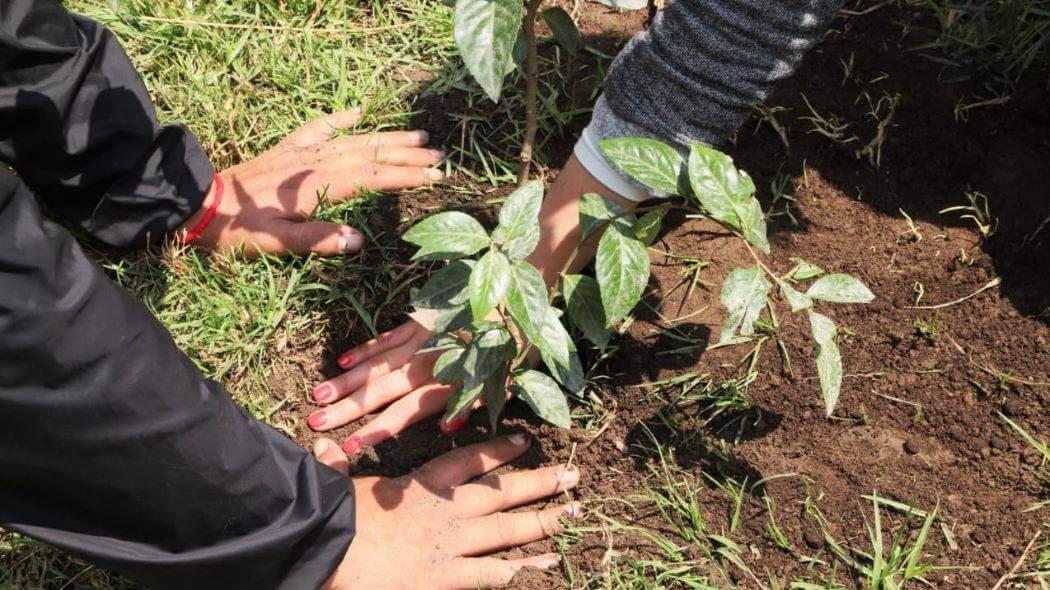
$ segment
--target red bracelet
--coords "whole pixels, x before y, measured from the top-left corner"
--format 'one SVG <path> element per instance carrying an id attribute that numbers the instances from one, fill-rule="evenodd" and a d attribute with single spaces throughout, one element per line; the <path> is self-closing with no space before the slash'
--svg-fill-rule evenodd
<path id="1" fill-rule="evenodd" d="M 213 183 L 215 190 L 213 201 L 198 224 L 184 235 L 181 240 L 181 244 L 187 244 L 198 238 L 214 218 L 223 196 L 224 190 L 224 184 L 221 176 L 217 172 L 213 176 Z"/>

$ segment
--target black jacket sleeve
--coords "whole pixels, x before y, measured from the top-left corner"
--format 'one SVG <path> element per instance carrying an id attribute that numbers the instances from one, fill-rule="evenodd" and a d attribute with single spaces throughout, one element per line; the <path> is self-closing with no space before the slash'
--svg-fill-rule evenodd
<path id="1" fill-rule="evenodd" d="M 0 159 L 12 167 L 54 215 L 109 244 L 122 247 L 138 247 L 177 228 L 198 209 L 211 182 L 213 169 L 196 139 L 181 125 L 159 126 L 147 90 L 112 34 L 98 23 L 69 13 L 55 0 L 0 0 Z"/>
<path id="2" fill-rule="evenodd" d="M 89 260 L 64 228 L 42 219 L 31 192 L 13 175 L 0 167 L 0 524 L 123 572 L 157 589 L 263 589 L 301 590 L 319 587 L 340 562 L 353 536 L 354 506 L 352 487 L 344 476 L 322 465 L 279 432 L 259 422 L 234 403 L 221 385 L 204 379 L 144 306 L 114 284 Z"/>
<path id="3" fill-rule="evenodd" d="M 143 86 L 111 37 L 98 25 L 71 16 L 52 0 L 0 0 L 0 158 L 16 169 L 13 173 L 0 164 L 0 527 L 14 529 L 120 571 L 157 589 L 317 588 L 343 558 L 354 532 L 354 493 L 346 478 L 322 465 L 280 433 L 253 419 L 215 382 L 205 380 L 143 306 L 107 279 L 63 228 L 42 218 L 35 197 L 42 197 L 53 212 L 112 244 L 133 245 L 176 226 L 197 206 L 212 171 L 195 140 L 181 128 L 157 126 Z"/>

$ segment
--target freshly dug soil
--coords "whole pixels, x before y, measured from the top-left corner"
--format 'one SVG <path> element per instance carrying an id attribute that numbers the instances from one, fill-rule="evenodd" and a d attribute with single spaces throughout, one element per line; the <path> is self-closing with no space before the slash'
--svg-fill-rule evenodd
<path id="1" fill-rule="evenodd" d="M 642 384 L 697 370 L 717 381 L 741 374 L 746 345 L 685 354 L 667 354 L 683 344 L 658 333 L 670 327 L 699 342 L 715 341 L 724 319 L 716 290 L 730 270 L 753 263 L 740 243 L 702 222 L 670 217 L 655 248 L 680 257 L 653 255 L 653 275 L 646 301 L 660 316 L 641 307 L 613 358 L 598 367 L 607 424 L 593 440 L 583 427 L 564 432 L 541 424 L 515 403 L 509 404 L 504 431 L 528 430 L 537 440 L 518 468 L 574 459 L 584 475 L 576 494 L 582 500 L 638 493 L 654 459 L 644 449 L 647 429 L 673 449 L 677 465 L 697 476 L 751 482 L 788 473 L 751 490 L 732 538 L 751 551 L 744 557 L 757 579 L 726 564 L 739 588 L 756 588 L 772 577 L 784 586 L 806 574 L 803 555 L 836 562 L 801 503 L 810 493 L 837 540 L 868 551 L 864 522 L 873 520 L 869 493 L 939 511 L 958 547 L 948 548 L 941 534 L 932 535 L 928 549 L 939 565 L 965 566 L 928 575 L 938 588 L 990 588 L 1015 563 L 1047 513 L 1022 511 L 1049 491 L 1035 476 L 1033 453 L 996 413 L 1004 413 L 1044 439 L 1050 431 L 1050 221 L 1050 110 L 1038 79 L 1022 85 L 1006 104 L 975 108 L 956 118 L 957 104 L 973 101 L 976 85 L 938 83 L 939 66 L 909 49 L 922 41 L 915 33 L 904 36 L 898 21 L 914 18 L 888 5 L 865 16 L 843 18 L 770 101 L 791 151 L 769 124 L 756 119 L 742 128 L 729 152 L 753 176 L 767 207 L 774 179 L 786 174 L 795 222 L 781 215 L 771 223 L 772 269 L 783 274 L 798 256 L 829 271 L 854 274 L 878 296 L 871 305 L 820 305 L 820 310 L 849 332 L 841 343 L 846 375 L 836 415 L 825 419 L 805 316 L 778 309 L 781 326 L 774 339 L 763 347 L 757 365 L 759 376 L 746 393 L 753 408 L 725 429 L 726 420 L 703 426 L 697 408 L 671 408 Z M 355 472 L 397 475 L 453 447 L 488 437 L 483 415 L 453 439 L 440 434 L 434 422 L 418 426 L 356 459 Z M 644 22 L 585 2 L 579 16 L 585 38 L 609 53 Z M 463 199 L 461 193 L 435 193 L 390 201 L 399 208 L 374 220 L 396 235 L 428 208 Z M 998 227 L 988 240 L 957 213 L 938 214 L 943 208 L 963 203 L 968 190 L 986 194 Z M 858 152 L 878 133 L 871 105 L 900 94 L 894 115 L 884 130 L 879 167 Z M 452 95 L 426 99 L 422 124 L 443 139 L 458 133 L 441 113 L 463 105 Z M 608 540 L 596 534 L 573 547 L 569 557 L 582 572 L 601 572 Z M 704 497 L 704 515 L 712 532 L 729 534 L 730 500 L 713 488 Z M 763 492 L 777 501 L 777 523 L 793 546 L 791 551 L 778 550 L 769 538 Z M 842 144 L 816 132 L 804 96 L 817 114 L 849 124 Z M 340 334 L 309 381 L 334 373 L 334 357 L 364 334 Z M 551 163 L 566 157 L 584 118 L 543 147 Z M 711 262 L 698 276 L 715 287 L 690 289 L 682 282 L 683 256 Z M 527 571 L 515 581 L 518 588 L 564 588 L 565 578 Z M 627 513 L 608 503 L 602 510 L 623 521 L 660 526 L 655 515 Z M 864 587 L 858 574 L 839 562 L 837 580 L 851 588 Z M 998 277 L 1002 283 L 964 301 L 933 310 L 909 306 L 949 303 L 974 293 Z M 670 411 L 686 433 L 672 433 L 657 417 Z M 288 410 L 304 419 L 315 408 L 306 401 Z M 935 333 L 921 334 L 915 322 L 935 323 Z M 380 328 L 396 326 L 404 317 L 391 314 Z M 306 445 L 315 437 L 300 426 L 298 439 Z M 644 556 L 645 546 L 615 549 Z M 552 550 L 549 541 L 527 552 Z M 723 441 L 727 452 L 712 452 Z"/>

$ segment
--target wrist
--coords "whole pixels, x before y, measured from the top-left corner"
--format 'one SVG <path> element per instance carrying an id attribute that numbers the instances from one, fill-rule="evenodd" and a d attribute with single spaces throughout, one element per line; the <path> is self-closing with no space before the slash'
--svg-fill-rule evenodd
<path id="1" fill-rule="evenodd" d="M 222 177 L 218 173 L 214 173 L 212 182 L 204 196 L 200 206 L 183 224 L 177 231 L 177 235 L 181 243 L 186 244 L 197 240 L 212 222 L 223 196 L 224 184 Z"/>

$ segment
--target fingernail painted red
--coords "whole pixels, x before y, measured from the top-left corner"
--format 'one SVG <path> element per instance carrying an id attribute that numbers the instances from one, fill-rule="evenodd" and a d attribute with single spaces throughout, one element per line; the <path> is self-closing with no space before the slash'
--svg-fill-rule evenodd
<path id="1" fill-rule="evenodd" d="M 362 441 L 359 436 L 351 436 L 342 444 L 342 450 L 348 455 L 353 455 L 359 452 L 362 446 L 363 446 Z"/>
<path id="2" fill-rule="evenodd" d="M 332 386 L 327 384 L 322 384 L 315 388 L 313 392 L 314 399 L 319 402 L 326 402 L 334 398 L 335 392 Z"/>
<path id="3" fill-rule="evenodd" d="M 448 434 L 455 432 L 463 428 L 467 423 L 467 418 L 459 418 L 447 423 L 443 419 L 439 425 L 443 433 Z"/>
<path id="4" fill-rule="evenodd" d="M 324 426 L 327 421 L 327 415 L 325 411 L 318 411 L 309 416 L 307 420 L 308 425 L 312 428 L 316 429 Z"/>
<path id="5" fill-rule="evenodd" d="M 340 357 L 337 362 L 340 367 L 345 368 L 352 362 L 353 358 L 352 353 L 346 353 Z"/>

